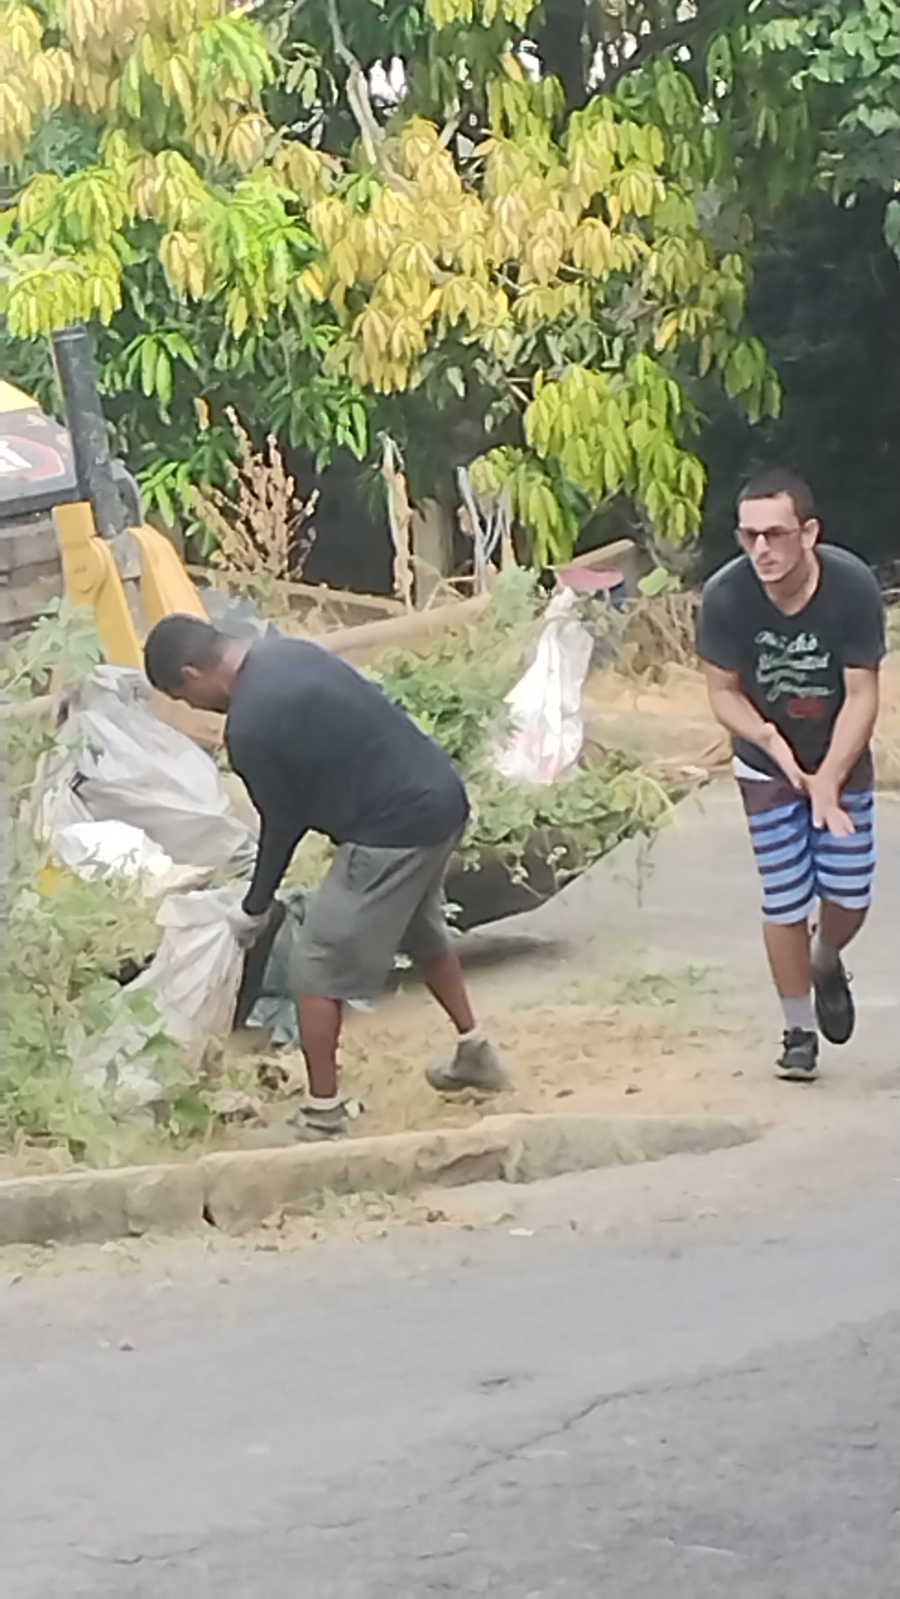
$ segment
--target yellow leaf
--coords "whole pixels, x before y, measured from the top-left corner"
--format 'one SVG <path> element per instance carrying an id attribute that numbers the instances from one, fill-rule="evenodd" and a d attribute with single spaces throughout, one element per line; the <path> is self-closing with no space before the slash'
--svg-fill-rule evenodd
<path id="1" fill-rule="evenodd" d="M 680 330 L 680 312 L 670 312 L 665 316 L 657 329 L 654 342 L 657 350 L 662 351 L 666 349 L 677 336 Z"/>
<path id="2" fill-rule="evenodd" d="M 246 299 L 240 291 L 232 290 L 228 297 L 226 305 L 226 321 L 229 328 L 235 337 L 240 337 L 247 327 L 249 322 L 249 309 Z"/>
<path id="3" fill-rule="evenodd" d="M 305 269 L 301 275 L 301 282 L 312 299 L 320 303 L 325 300 L 327 293 L 324 276 L 320 265 L 313 264 Z"/>
<path id="4" fill-rule="evenodd" d="M 338 240 L 331 252 L 330 263 L 337 279 L 348 288 L 356 281 L 359 265 L 357 256 L 349 239 L 345 237 Z"/>
<path id="5" fill-rule="evenodd" d="M 0 155 L 12 161 L 18 162 L 24 157 L 30 141 L 34 124 L 34 114 L 16 85 L 12 82 L 0 82 Z"/>
<path id="6" fill-rule="evenodd" d="M 347 207 L 343 201 L 335 196 L 328 196 L 312 205 L 309 212 L 309 219 L 312 230 L 327 248 L 332 248 L 346 228 L 348 217 Z"/>
<path id="7" fill-rule="evenodd" d="M 28 230 L 48 224 L 62 185 L 61 179 L 53 173 L 41 173 L 31 180 L 21 192 L 17 205 L 17 218 L 20 228 Z"/>
<path id="8" fill-rule="evenodd" d="M 268 121 L 261 113 L 251 112 L 241 117 L 234 125 L 227 139 L 226 148 L 227 157 L 244 172 L 250 171 L 264 158 L 268 139 L 272 136 L 272 128 Z"/>
<path id="9" fill-rule="evenodd" d="M 613 238 L 610 228 L 600 218 L 588 218 L 580 223 L 574 234 L 572 249 L 572 260 L 579 269 L 585 270 L 596 276 L 600 276 L 610 271 L 613 261 Z"/>

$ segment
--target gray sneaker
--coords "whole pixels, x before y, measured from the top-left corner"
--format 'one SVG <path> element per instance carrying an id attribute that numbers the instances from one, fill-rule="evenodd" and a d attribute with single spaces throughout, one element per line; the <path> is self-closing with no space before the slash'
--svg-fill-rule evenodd
<path id="1" fill-rule="evenodd" d="M 453 1055 L 433 1063 L 426 1071 L 427 1082 L 437 1093 L 450 1094 L 471 1090 L 487 1094 L 499 1093 L 512 1087 L 511 1078 L 497 1051 L 488 1039 L 468 1039 L 459 1041 Z"/>

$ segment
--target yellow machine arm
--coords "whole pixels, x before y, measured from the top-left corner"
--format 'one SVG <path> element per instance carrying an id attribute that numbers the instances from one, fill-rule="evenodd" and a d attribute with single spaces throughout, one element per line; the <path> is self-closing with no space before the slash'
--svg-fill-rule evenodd
<path id="1" fill-rule="evenodd" d="M 143 657 L 141 635 L 167 614 L 182 612 L 206 618 L 208 614 L 172 543 L 148 524 L 128 529 L 125 536 L 134 539 L 140 553 L 139 614 L 136 620 L 110 543 L 98 535 L 90 502 L 78 501 L 55 507 L 53 516 L 60 547 L 66 596 L 74 606 L 91 606 L 108 663 L 142 669 Z"/>
<path id="2" fill-rule="evenodd" d="M 170 540 L 149 525 L 127 527 L 125 507 L 116 485 L 88 335 L 83 327 L 65 327 L 52 335 L 56 370 L 63 396 L 80 494 L 79 501 L 56 505 L 53 514 L 61 552 L 65 592 L 74 604 L 91 606 L 108 662 L 138 668 L 142 665 L 141 636 L 166 614 L 185 612 L 206 618 L 207 613 Z"/>

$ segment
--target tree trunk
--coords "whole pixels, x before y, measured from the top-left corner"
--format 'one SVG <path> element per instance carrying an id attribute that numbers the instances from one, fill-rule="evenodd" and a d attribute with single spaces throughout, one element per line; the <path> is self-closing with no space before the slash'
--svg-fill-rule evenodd
<path id="1" fill-rule="evenodd" d="M 590 63 L 586 60 L 586 0 L 547 0 L 544 23 L 536 32 L 536 42 L 544 71 L 559 78 L 564 87 L 568 109 L 575 110 L 584 105 L 589 97 L 587 80 Z"/>
<path id="2" fill-rule="evenodd" d="M 415 579 L 415 604 L 418 609 L 424 608 L 442 583 L 452 575 L 454 560 L 454 531 L 452 513 L 443 503 L 434 499 L 424 499 L 413 509 L 412 530 L 412 548 Z"/>

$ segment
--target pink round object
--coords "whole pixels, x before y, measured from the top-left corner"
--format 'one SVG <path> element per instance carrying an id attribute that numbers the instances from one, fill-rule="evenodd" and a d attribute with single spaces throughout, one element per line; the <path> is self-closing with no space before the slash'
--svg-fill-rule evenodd
<path id="1" fill-rule="evenodd" d="M 624 575 L 620 570 L 608 568 L 595 568 L 579 566 L 573 566 L 560 571 L 558 575 L 560 583 L 566 587 L 580 592 L 593 593 L 609 593 L 624 584 Z"/>

